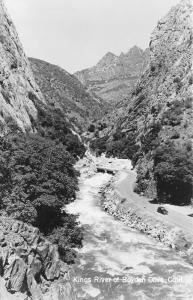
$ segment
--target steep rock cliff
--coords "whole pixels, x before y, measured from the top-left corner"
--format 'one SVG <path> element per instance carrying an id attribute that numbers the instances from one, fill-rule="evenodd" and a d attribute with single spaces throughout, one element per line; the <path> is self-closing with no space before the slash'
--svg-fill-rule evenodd
<path id="1" fill-rule="evenodd" d="M 27 58 L 20 42 L 15 28 L 5 8 L 2 0 L 0 2 L 0 121 L 1 133 L 5 132 L 8 128 L 12 129 L 17 127 L 24 131 L 28 131 L 32 130 L 32 123 L 37 117 L 37 111 L 34 104 L 34 99 L 37 101 L 44 102 L 43 97 L 35 81 Z"/>
<path id="2" fill-rule="evenodd" d="M 107 101 L 111 104 L 115 104 L 123 100 L 128 94 L 135 85 L 140 75 L 143 71 L 147 65 L 148 60 L 149 56 L 149 51 L 148 49 L 144 51 L 138 47 L 134 46 L 126 53 L 121 53 L 119 57 L 109 51 L 95 66 L 75 73 L 75 75 L 89 90 L 94 92 L 103 99 Z"/>
<path id="3" fill-rule="evenodd" d="M 135 144 L 138 148 L 138 152 L 134 154 L 134 160 L 138 167 L 138 178 L 139 190 L 151 195 L 155 195 L 155 187 L 154 174 L 155 162 L 153 158 L 155 150 L 158 147 L 169 141 L 176 146 L 176 151 L 180 150 L 183 154 L 189 151 L 191 155 L 193 136 L 193 113 L 192 109 L 193 93 L 193 69 L 192 65 L 193 59 L 193 4 L 192 0 L 184 0 L 170 10 L 166 17 L 159 21 L 157 26 L 153 32 L 150 43 L 150 62 L 149 67 L 142 76 L 130 100 L 130 104 L 127 109 L 119 119 L 116 131 L 121 131 L 124 136 L 129 137 L 129 132 L 133 132 L 135 136 Z"/>

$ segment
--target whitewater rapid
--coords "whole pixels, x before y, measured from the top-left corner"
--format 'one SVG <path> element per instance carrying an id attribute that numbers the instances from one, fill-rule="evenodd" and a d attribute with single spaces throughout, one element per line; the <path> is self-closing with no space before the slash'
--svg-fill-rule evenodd
<path id="1" fill-rule="evenodd" d="M 78 250 L 78 260 L 75 269 L 75 274 L 74 281 L 79 299 L 89 300 L 93 299 L 102 300 L 125 300 L 156 299 L 171 300 L 175 299 L 189 300 L 193 300 L 193 267 L 184 260 L 172 250 L 145 235 L 140 233 L 133 229 L 116 220 L 101 209 L 100 204 L 100 189 L 103 185 L 108 183 L 112 175 L 107 174 L 90 172 L 89 167 L 79 161 L 79 169 L 81 173 L 79 184 L 79 190 L 76 201 L 67 206 L 67 211 L 72 214 L 78 214 L 80 223 L 84 228 L 84 237 L 83 248 Z M 127 160 L 115 160 L 123 169 L 131 167 Z"/>

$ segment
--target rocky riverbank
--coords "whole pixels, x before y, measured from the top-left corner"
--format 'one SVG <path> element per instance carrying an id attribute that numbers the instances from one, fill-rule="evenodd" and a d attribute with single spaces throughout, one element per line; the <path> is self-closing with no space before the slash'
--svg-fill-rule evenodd
<path id="1" fill-rule="evenodd" d="M 179 221 L 179 226 L 175 226 L 169 221 L 169 217 L 167 215 L 167 221 L 164 222 L 164 216 L 160 216 L 158 213 L 153 214 L 145 207 L 143 201 L 140 208 L 140 204 L 127 198 L 127 199 L 122 196 L 120 192 L 116 188 L 117 182 L 120 182 L 122 175 L 119 171 L 111 180 L 109 183 L 102 187 L 100 192 L 101 196 L 101 204 L 104 210 L 128 226 L 136 229 L 146 234 L 172 248 L 178 251 L 180 255 L 188 259 L 189 262 L 193 263 L 193 233 L 191 236 L 190 232 L 182 228 Z"/>
<path id="2" fill-rule="evenodd" d="M 70 267 L 59 259 L 59 256 L 57 246 L 52 244 L 41 235 L 38 229 L 19 221 L 8 218 L 2 217 L 0 219 L 0 270 L 1 274 L 0 285 L 0 299 L 7 300 L 57 300 L 75 300 L 76 298 L 71 281 L 72 271 Z"/>

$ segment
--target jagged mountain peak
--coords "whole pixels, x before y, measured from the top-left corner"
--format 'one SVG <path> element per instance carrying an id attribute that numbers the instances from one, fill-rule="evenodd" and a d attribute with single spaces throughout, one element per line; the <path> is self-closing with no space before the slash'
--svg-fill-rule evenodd
<path id="1" fill-rule="evenodd" d="M 118 56 L 116 55 L 115 54 L 111 52 L 107 52 L 103 57 L 102 59 L 109 58 L 115 58 Z"/>
<path id="2" fill-rule="evenodd" d="M 98 62 L 96 66 L 77 72 L 74 75 L 85 85 L 92 91 L 93 91 L 100 97 L 106 101 L 113 104 L 117 103 L 121 101 L 128 95 L 146 66 L 148 61 L 148 53 L 137 46 L 133 46 L 127 53 L 121 53 L 120 57 L 110 52 L 109 52 Z"/>
<path id="3" fill-rule="evenodd" d="M 124 54 L 126 55 L 142 55 L 144 53 L 143 49 L 142 49 L 136 45 L 135 45 L 129 49 L 127 53 Z"/>
<path id="4" fill-rule="evenodd" d="M 118 56 L 117 56 L 111 52 L 106 53 L 102 58 L 101 58 L 97 64 L 98 67 L 107 66 L 111 64 L 116 63 L 118 59 Z"/>
<path id="5" fill-rule="evenodd" d="M 119 59 L 121 63 L 127 66 L 128 64 L 131 68 L 132 67 L 138 64 L 142 64 L 142 70 L 143 68 L 143 61 L 145 65 L 147 63 L 146 58 L 147 60 L 147 54 L 146 50 L 144 50 L 139 47 L 135 45 L 131 48 L 125 53 L 121 53 Z"/>

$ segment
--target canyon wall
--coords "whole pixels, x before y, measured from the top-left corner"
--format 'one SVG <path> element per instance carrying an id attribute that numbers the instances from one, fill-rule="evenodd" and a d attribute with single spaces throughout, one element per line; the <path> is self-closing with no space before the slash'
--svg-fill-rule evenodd
<path id="1" fill-rule="evenodd" d="M 164 199 L 166 193 L 170 194 L 176 191 L 175 198 L 182 198 L 188 195 L 183 195 L 184 191 L 188 190 L 190 200 L 192 193 L 192 182 L 193 166 L 192 161 L 193 123 L 193 69 L 192 65 L 193 59 L 193 4 L 192 0 L 183 0 L 177 5 L 173 7 L 165 17 L 160 20 L 152 34 L 149 46 L 150 56 L 149 66 L 142 75 L 136 86 L 128 97 L 123 106 L 113 112 L 109 116 L 110 124 L 106 134 L 106 150 L 109 155 L 116 155 L 120 157 L 129 157 L 138 170 L 137 191 L 153 197 L 160 191 Z"/>
<path id="2" fill-rule="evenodd" d="M 1 134 L 9 129 L 16 129 L 18 128 L 23 131 L 33 131 L 32 121 L 37 119 L 37 111 L 33 101 L 45 102 L 39 88 L 34 79 L 29 62 L 25 54 L 19 39 L 14 25 L 6 10 L 2 0 L 0 2 L 0 75 L 0 122 Z"/>

